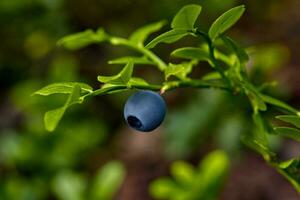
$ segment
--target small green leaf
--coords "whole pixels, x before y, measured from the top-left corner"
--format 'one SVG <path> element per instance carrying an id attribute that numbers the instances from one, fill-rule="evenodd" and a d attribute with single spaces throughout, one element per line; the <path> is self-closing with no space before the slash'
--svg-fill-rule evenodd
<path id="1" fill-rule="evenodd" d="M 100 200 L 98 199 L 108 200 L 113 199 L 114 196 L 120 187 L 125 177 L 125 169 L 122 163 L 117 161 L 111 161 L 102 167 L 97 173 L 94 179 L 94 181 L 91 190 L 91 199 L 94 200 Z"/>
<path id="2" fill-rule="evenodd" d="M 179 64 L 174 64 L 170 63 L 166 69 L 165 72 L 165 77 L 166 81 L 172 75 L 177 77 L 182 80 L 186 80 L 189 78 L 185 77 L 192 71 L 193 64 L 194 65 L 198 62 L 192 61 L 190 62 L 183 62 Z"/>
<path id="3" fill-rule="evenodd" d="M 194 167 L 190 164 L 186 162 L 182 161 L 177 161 L 173 163 L 171 168 L 171 172 L 173 176 L 179 184 L 181 184 L 185 185 L 192 184 L 195 175 L 195 171 Z"/>
<path id="4" fill-rule="evenodd" d="M 153 23 L 138 29 L 129 37 L 130 42 L 137 45 L 143 46 L 144 42 L 150 34 L 156 32 L 162 28 L 166 23 L 166 21 L 161 21 L 159 22 Z"/>
<path id="5" fill-rule="evenodd" d="M 300 159 L 299 157 L 286 161 L 282 162 L 277 165 L 277 170 L 284 176 L 285 176 L 298 192 L 299 194 L 300 192 L 300 176 L 299 172 L 300 168 Z"/>
<path id="6" fill-rule="evenodd" d="M 212 25 L 209 30 L 209 36 L 212 40 L 216 39 L 216 38 L 227 30 L 237 22 L 244 12 L 245 10 L 245 6 L 243 5 L 236 7 L 229 10 L 220 16 Z"/>
<path id="7" fill-rule="evenodd" d="M 148 83 L 143 79 L 138 77 L 137 77 L 133 77 L 129 80 L 128 84 L 130 85 L 134 85 L 137 86 L 135 85 L 146 86 L 150 84 Z"/>
<path id="8" fill-rule="evenodd" d="M 297 110 L 289 105 L 279 100 L 274 98 L 267 95 L 263 95 L 263 93 L 261 96 L 264 102 L 265 101 L 267 103 L 281 108 L 295 114 L 298 114 L 298 110 Z"/>
<path id="9" fill-rule="evenodd" d="M 62 94 L 68 94 L 72 92 L 75 85 L 79 85 L 79 86 L 81 89 L 81 93 L 91 93 L 93 90 L 94 89 L 90 86 L 84 83 L 74 82 L 59 82 L 61 83 L 56 83 L 48 85 L 39 90 L 34 93 L 34 95 L 38 95 L 47 96 L 53 94 L 61 93 Z"/>
<path id="10" fill-rule="evenodd" d="M 108 36 L 103 29 L 98 29 L 97 32 L 95 32 L 89 29 L 85 31 L 69 35 L 65 37 L 64 37 L 58 41 L 58 45 L 60 45 L 68 49 L 73 50 L 79 49 L 93 43 L 97 43 L 105 41 L 108 39 Z"/>
<path id="11" fill-rule="evenodd" d="M 63 200 L 82 200 L 84 199 L 87 183 L 86 177 L 81 174 L 73 172 L 74 171 L 64 170 L 60 170 L 54 177 L 51 182 L 51 188 L 56 197 L 57 198 Z"/>
<path id="12" fill-rule="evenodd" d="M 287 137 L 295 140 L 300 141 L 300 130 L 294 128 L 286 127 L 275 127 L 274 129 L 277 134 L 281 136 Z"/>
<path id="13" fill-rule="evenodd" d="M 181 48 L 174 50 L 171 54 L 172 56 L 180 58 L 193 59 L 201 61 L 206 61 L 210 60 L 210 58 L 209 53 L 205 50 L 201 48 L 191 47 L 183 47 L 185 48 Z"/>
<path id="14" fill-rule="evenodd" d="M 276 116 L 276 118 L 282 121 L 292 124 L 298 128 L 300 128 L 300 117 L 296 115 L 278 115 L 280 116 Z"/>
<path id="15" fill-rule="evenodd" d="M 201 162 L 199 168 L 201 175 L 199 179 L 201 185 L 197 191 L 197 194 L 200 195 L 197 199 L 214 199 L 218 196 L 218 192 L 220 188 L 224 182 L 225 178 L 228 173 L 229 167 L 229 159 L 227 155 L 224 151 L 218 150 L 217 150 L 208 154 Z"/>
<path id="16" fill-rule="evenodd" d="M 160 35 L 155 38 L 146 45 L 146 48 L 150 49 L 155 47 L 157 44 L 162 43 L 172 43 L 177 41 L 190 33 L 185 30 L 177 29 L 173 29 L 175 30 L 171 30 Z"/>
<path id="17" fill-rule="evenodd" d="M 68 107 L 72 105 L 77 103 L 81 103 L 80 97 L 80 93 L 81 89 L 79 85 L 75 85 L 73 88 L 72 92 L 70 93 L 68 98 L 64 106 L 53 110 L 51 110 L 45 113 L 44 120 L 46 130 L 50 132 L 54 131 L 58 124 L 65 112 Z"/>
<path id="18" fill-rule="evenodd" d="M 255 111 L 262 110 L 260 111 L 264 111 L 268 108 L 267 107 L 260 94 L 261 93 L 257 93 L 257 92 L 250 89 L 248 89 L 247 88 L 246 93 Z"/>
<path id="19" fill-rule="evenodd" d="M 65 112 L 66 111 L 66 107 L 64 106 L 53 110 L 51 110 L 45 113 L 44 120 L 46 130 L 50 132 L 54 131 Z"/>
<path id="20" fill-rule="evenodd" d="M 267 147 L 268 145 L 268 140 L 267 136 L 268 130 L 266 126 L 264 125 L 266 124 L 261 116 L 259 112 L 254 112 L 252 116 L 254 123 L 256 126 L 256 127 L 253 131 L 254 138 L 262 145 Z"/>
<path id="21" fill-rule="evenodd" d="M 202 78 L 202 80 L 208 80 L 217 79 L 221 79 L 222 78 L 219 72 L 212 72 L 205 74 Z"/>
<path id="22" fill-rule="evenodd" d="M 123 57 L 112 60 L 111 60 L 107 63 L 112 64 L 125 64 L 129 62 L 131 62 L 135 64 L 155 65 L 154 64 L 154 63 L 146 57 L 145 56 L 141 57 L 137 57 L 129 56 L 127 57 Z"/>
<path id="23" fill-rule="evenodd" d="M 170 199 L 171 196 L 173 196 L 174 192 L 177 191 L 177 185 L 169 178 L 160 178 L 152 182 L 149 189 L 152 196 L 157 199 Z"/>
<path id="24" fill-rule="evenodd" d="M 96 90 L 91 94 L 95 96 L 97 95 L 101 95 L 114 93 L 126 90 L 128 89 L 128 86 L 126 85 L 116 85 L 107 83 L 103 85 L 100 89 Z"/>
<path id="25" fill-rule="evenodd" d="M 107 83 L 117 85 L 126 85 L 130 79 L 132 75 L 133 71 L 133 64 L 134 63 L 130 62 L 121 70 L 121 72 L 116 75 L 112 76 L 98 76 L 98 81 L 102 82 L 103 83 Z"/>
<path id="26" fill-rule="evenodd" d="M 265 160 L 270 161 L 276 154 L 273 152 L 267 147 L 261 143 L 254 137 L 257 137 L 253 134 L 249 135 L 243 135 L 242 139 L 243 143 L 244 143 L 249 147 L 257 152 L 263 156 Z"/>
<path id="27" fill-rule="evenodd" d="M 245 49 L 243 48 L 233 40 L 229 37 L 227 36 L 223 36 L 222 39 L 226 45 L 234 51 L 237 57 L 242 64 L 247 62 L 249 59 L 249 57 Z"/>
<path id="28" fill-rule="evenodd" d="M 172 21 L 171 26 L 172 29 L 179 29 L 192 30 L 194 27 L 194 25 L 201 11 L 201 7 L 202 6 L 190 4 L 192 5 L 187 5 L 180 9 L 178 13 L 175 16 Z"/>

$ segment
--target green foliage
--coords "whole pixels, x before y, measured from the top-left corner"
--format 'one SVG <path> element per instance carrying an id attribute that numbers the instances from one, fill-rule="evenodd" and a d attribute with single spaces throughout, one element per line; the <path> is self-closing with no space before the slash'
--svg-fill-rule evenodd
<path id="1" fill-rule="evenodd" d="M 152 196 L 156 199 L 177 200 L 182 200 L 187 199 L 192 200 L 203 199 L 212 200 L 217 198 L 221 187 L 224 182 L 229 169 L 229 160 L 227 154 L 224 152 L 218 150 L 207 154 L 197 168 L 183 161 L 177 161 L 172 164 L 171 169 L 171 173 L 172 177 L 159 178 L 153 182 L 150 186 L 150 192 Z"/>
<path id="2" fill-rule="evenodd" d="M 219 36 L 222 34 L 237 22 L 244 12 L 245 10 L 245 6 L 243 5 L 236 7 L 229 10 L 220 16 L 211 26 L 208 33 L 210 38 L 213 40 L 214 40 Z"/>
<path id="3" fill-rule="evenodd" d="M 58 41 L 58 45 L 60 45 L 68 49 L 73 50 L 79 49 L 84 47 L 90 44 L 95 43 L 102 42 L 108 39 L 108 37 L 104 31 L 103 29 L 99 29 L 95 32 L 91 30 L 88 30 L 78 33 L 67 36 Z"/>
<path id="4" fill-rule="evenodd" d="M 155 47 L 157 44 L 161 43 L 165 43 L 169 44 L 175 42 L 179 40 L 185 36 L 189 34 L 186 30 L 178 29 L 174 29 L 160 35 L 155 38 L 145 46 L 150 49 Z"/>
<path id="5" fill-rule="evenodd" d="M 114 196 L 117 191 L 121 185 L 125 176 L 125 171 L 124 167 L 121 162 L 116 161 L 112 161 L 102 167 L 97 173 L 94 179 L 93 185 L 92 185 L 90 193 L 90 199 L 93 200 L 103 199 L 104 200 L 109 200 L 113 199 Z"/>
<path id="6" fill-rule="evenodd" d="M 133 64 L 132 62 L 128 62 L 124 68 L 117 75 L 111 76 L 98 76 L 97 80 L 103 83 L 106 83 L 114 85 L 126 85 L 129 81 L 132 75 L 133 71 Z"/>
<path id="7" fill-rule="evenodd" d="M 78 85 L 81 89 L 81 93 L 89 93 L 93 91 L 93 88 L 88 85 L 84 83 L 72 82 L 62 82 L 60 83 L 56 83 L 46 86 L 39 90 L 34 93 L 34 95 L 39 95 L 46 96 L 54 94 L 68 94 L 72 93 L 73 90 L 76 85 Z"/>
<path id="8" fill-rule="evenodd" d="M 54 130 L 64 114 L 67 108 L 74 104 L 81 103 L 80 96 L 81 87 L 78 85 L 74 85 L 74 86 L 66 102 L 62 107 L 46 112 L 45 116 L 44 117 L 45 126 L 48 131 L 54 131 Z"/>
<path id="9" fill-rule="evenodd" d="M 141 28 L 137 30 L 129 37 L 129 41 L 140 46 L 143 46 L 145 41 L 151 33 L 159 31 L 166 23 L 165 21 L 159 21 L 161 22 L 154 23 Z"/>
<path id="10" fill-rule="evenodd" d="M 194 25 L 201 11 L 201 6 L 197 5 L 186 5 L 188 6 L 184 6 L 174 17 L 171 23 L 171 28 L 174 29 L 179 29 L 190 30 L 194 29 Z"/>
<path id="11" fill-rule="evenodd" d="M 188 47 L 183 47 L 185 48 L 180 48 L 175 50 L 170 54 L 175 57 L 189 59 L 193 59 L 201 61 L 208 61 L 210 60 L 210 56 L 208 52 L 202 48 Z"/>
<path id="12" fill-rule="evenodd" d="M 195 23 L 201 11 L 201 7 L 197 5 L 186 5 L 174 17 L 171 23 L 171 29 L 157 36 L 145 45 L 145 42 L 151 34 L 161 29 L 166 22 L 157 22 L 143 27 L 132 33 L 129 39 L 110 35 L 101 28 L 96 31 L 89 30 L 64 37 L 58 43 L 68 49 L 75 50 L 90 44 L 98 44 L 105 41 L 112 45 L 123 46 L 134 51 L 140 55 L 122 57 L 108 62 L 112 64 L 124 64 L 123 69 L 118 74 L 110 76 L 98 76 L 98 81 L 105 84 L 95 90 L 85 84 L 79 83 L 61 83 L 49 85 L 34 93 L 43 96 L 58 93 L 68 94 L 68 98 L 64 106 L 47 112 L 44 118 L 47 131 L 53 131 L 69 106 L 83 102 L 88 97 L 114 93 L 134 89 L 144 89 L 160 91 L 162 93 L 178 88 L 186 87 L 195 88 L 212 88 L 226 91 L 247 100 L 252 109 L 252 130 L 243 134 L 242 141 L 251 148 L 263 156 L 265 160 L 281 173 L 298 189 L 300 188 L 299 174 L 295 172 L 300 169 L 298 158 L 295 158 L 289 162 L 280 161 L 277 154 L 270 148 L 270 136 L 275 134 L 299 140 L 299 129 L 287 127 L 275 127 L 268 119 L 265 114 L 272 108 L 278 108 L 283 113 L 289 113 L 294 115 L 282 116 L 277 118 L 299 127 L 298 117 L 299 111 L 291 106 L 265 93 L 263 89 L 268 83 L 253 84 L 247 73 L 245 65 L 249 59 L 248 52 L 235 41 L 224 33 L 237 22 L 245 11 L 245 7 L 242 5 L 229 10 L 216 19 L 210 27 L 208 33 L 201 30 Z M 221 152 L 211 154 L 202 163 L 199 170 L 182 163 L 176 163 L 171 171 L 175 181 L 168 178 L 159 180 L 152 188 L 152 192 L 156 198 L 183 199 L 214 199 L 222 178 L 228 167 L 228 158 Z M 166 63 L 151 50 L 161 43 L 171 44 L 188 35 L 197 38 L 202 38 L 201 43 L 195 46 L 176 49 L 170 54 L 175 57 L 184 59 L 184 61 L 180 60 L 176 63 Z M 160 84 L 152 84 L 139 77 L 133 77 L 134 64 L 156 66 L 163 74 L 165 78 Z M 200 78 L 191 78 L 189 75 L 193 68 L 200 61 L 206 61 L 211 67 L 212 71 Z M 184 138 L 183 142 L 194 140 L 193 130 L 192 133 L 181 134 Z M 199 123 L 192 124 L 187 130 L 191 130 L 201 124 L 199 119 Z M 194 174 L 193 185 L 189 184 L 191 174 Z M 191 111 L 191 115 L 199 116 Z M 171 75 L 177 79 L 171 80 Z M 188 189 L 182 185 L 189 185 Z M 199 112 L 202 116 L 205 112 Z M 209 113 L 214 111 L 205 110 Z M 174 134 L 178 134 L 175 129 Z"/>

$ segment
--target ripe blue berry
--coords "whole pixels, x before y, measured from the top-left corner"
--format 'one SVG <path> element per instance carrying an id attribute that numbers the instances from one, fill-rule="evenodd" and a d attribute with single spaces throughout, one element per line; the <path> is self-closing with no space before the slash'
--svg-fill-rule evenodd
<path id="1" fill-rule="evenodd" d="M 145 132 L 149 132 L 153 130 L 159 126 L 162 122 L 165 116 L 166 110 L 166 105 L 164 100 L 158 93 L 151 91 L 139 91 L 128 98 L 124 108 L 124 117 L 128 125 L 134 129 Z"/>

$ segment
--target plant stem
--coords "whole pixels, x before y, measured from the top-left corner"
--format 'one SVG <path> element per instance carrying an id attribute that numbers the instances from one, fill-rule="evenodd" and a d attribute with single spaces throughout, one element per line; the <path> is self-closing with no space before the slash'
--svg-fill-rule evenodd
<path id="1" fill-rule="evenodd" d="M 203 32 L 196 29 L 193 33 L 198 36 L 201 36 L 207 43 L 209 48 L 209 52 L 211 59 L 211 61 L 213 65 L 220 74 L 223 79 L 227 82 L 228 86 L 231 86 L 230 81 L 220 66 L 215 56 L 214 51 L 215 49 L 212 41 L 207 34 Z"/>
<path id="2" fill-rule="evenodd" d="M 134 44 L 127 40 L 123 38 L 120 38 L 114 37 L 110 39 L 110 43 L 114 45 L 123 45 L 128 47 L 143 54 L 144 55 L 154 62 L 158 67 L 160 71 L 164 71 L 167 67 L 167 64 L 151 51 L 143 46 L 139 46 L 135 44 Z"/>

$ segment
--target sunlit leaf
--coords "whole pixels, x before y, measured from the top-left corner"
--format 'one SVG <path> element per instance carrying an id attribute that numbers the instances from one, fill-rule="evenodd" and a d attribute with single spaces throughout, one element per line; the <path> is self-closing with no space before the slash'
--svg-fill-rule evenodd
<path id="1" fill-rule="evenodd" d="M 280 116 L 276 116 L 276 118 L 282 121 L 292 124 L 298 128 L 300 128 L 300 117 L 296 115 L 278 115 Z"/>
<path id="2" fill-rule="evenodd" d="M 79 49 L 93 43 L 97 43 L 105 41 L 108 39 L 108 35 L 105 33 L 103 29 L 98 29 L 97 32 L 95 32 L 89 29 L 85 31 L 69 35 L 65 37 L 64 37 L 58 41 L 58 45 L 60 45 L 68 49 L 73 50 Z"/>
<path id="3" fill-rule="evenodd" d="M 150 48 L 148 49 L 154 48 L 157 44 L 162 43 L 172 43 L 177 41 L 190 33 L 185 30 L 179 29 L 173 29 L 175 30 L 171 30 L 160 35 L 155 38 L 150 42 L 146 45 L 146 48 Z"/>
<path id="4" fill-rule="evenodd" d="M 140 57 L 126 56 L 128 57 L 123 57 L 112 60 L 111 60 L 107 63 L 112 64 L 125 64 L 129 62 L 131 62 L 135 64 L 141 64 L 150 65 L 154 65 L 154 63 L 146 57 L 145 56 L 141 57 Z"/>
<path id="5" fill-rule="evenodd" d="M 181 184 L 185 185 L 192 184 L 195 175 L 195 171 L 194 167 L 190 164 L 186 162 L 182 161 L 177 161 L 173 163 L 171 167 L 171 173 L 178 183 Z"/>
<path id="6" fill-rule="evenodd" d="M 218 18 L 215 21 L 212 25 L 209 30 L 209 36 L 212 40 L 216 39 L 216 38 L 227 30 L 237 22 L 244 12 L 245 10 L 245 6 L 243 5 L 236 7 L 229 10 L 223 14 Z"/>
<path id="7" fill-rule="evenodd" d="M 86 187 L 86 182 L 85 178 L 81 175 L 70 171 L 63 171 L 54 177 L 52 184 L 52 189 L 57 197 L 60 199 L 65 200 L 83 200 L 84 198 L 84 194 Z"/>
<path id="8" fill-rule="evenodd" d="M 180 9 L 181 10 L 177 13 L 173 19 L 171 24 L 171 28 L 175 29 L 179 29 L 192 30 L 194 27 L 194 25 L 201 11 L 201 7 L 202 6 L 190 4 L 192 5 L 187 5 Z"/>
<path id="9" fill-rule="evenodd" d="M 188 79 L 187 76 L 192 70 L 193 65 L 197 63 L 198 62 L 185 62 L 178 64 L 174 64 L 170 63 L 166 69 L 165 72 L 165 77 L 166 81 L 172 75 L 177 77 L 182 80 L 184 80 Z"/>
<path id="10" fill-rule="evenodd" d="M 141 85 L 146 86 L 150 84 L 148 83 L 147 83 L 144 79 L 137 77 L 133 77 L 129 80 L 128 84 L 131 85 Z"/>
<path id="11" fill-rule="evenodd" d="M 68 94 L 72 92 L 75 85 L 78 85 L 81 89 L 81 93 L 89 93 L 93 91 L 93 88 L 90 86 L 84 83 L 74 82 L 59 82 L 61 83 L 56 83 L 48 85 L 42 88 L 34 93 L 36 95 L 40 95 L 47 96 L 53 94 L 61 93 L 64 94 Z"/>
<path id="12" fill-rule="evenodd" d="M 151 183 L 150 188 L 151 189 L 149 189 L 152 196 L 157 199 L 170 199 L 170 197 L 174 195 L 174 192 L 176 192 L 178 187 L 177 186 L 170 178 L 160 178 Z"/>
<path id="13" fill-rule="evenodd" d="M 300 158 L 295 158 L 293 159 L 279 163 L 277 166 L 278 171 L 283 175 L 285 176 L 298 192 L 299 194 L 300 192 L 300 172 L 299 174 L 300 168 Z"/>
<path id="14" fill-rule="evenodd" d="M 261 96 L 263 100 L 267 103 L 278 107 L 288 111 L 295 114 L 298 114 L 298 110 L 283 102 L 270 96 L 266 95 L 264 95 L 262 94 Z"/>
<path id="15" fill-rule="evenodd" d="M 133 71 L 133 64 L 132 62 L 128 62 L 125 67 L 116 75 L 112 76 L 98 76 L 98 81 L 99 81 L 103 83 L 107 83 L 117 85 L 126 85 L 130 79 L 132 75 Z"/>
<path id="16" fill-rule="evenodd" d="M 129 38 L 130 42 L 132 42 L 134 44 L 140 45 L 142 46 L 144 42 L 150 34 L 155 32 L 161 29 L 166 23 L 166 21 L 161 21 L 159 22 L 158 22 L 151 24 L 145 26 L 136 30 Z"/>
<path id="17" fill-rule="evenodd" d="M 199 180 L 201 181 L 201 185 L 202 187 L 196 192 L 201 195 L 199 196 L 202 197 L 197 199 L 214 199 L 218 196 L 218 192 L 223 184 L 229 169 L 229 159 L 227 155 L 224 151 L 219 150 L 215 150 L 217 151 L 212 152 L 205 156 L 205 157 L 201 162 L 199 168 L 201 175 Z"/>
<path id="18" fill-rule="evenodd" d="M 50 131 L 50 132 L 54 131 L 58 124 L 65 112 L 68 107 L 72 105 L 77 103 L 81 103 L 80 96 L 80 91 L 81 89 L 79 85 L 75 85 L 73 88 L 72 92 L 70 93 L 68 98 L 64 106 L 53 110 L 51 110 L 45 113 L 44 120 L 46 130 Z"/>
<path id="19" fill-rule="evenodd" d="M 206 61 L 210 60 L 210 56 L 208 52 L 205 50 L 201 48 L 191 47 L 183 47 L 185 48 L 181 48 L 174 50 L 171 54 L 172 56 L 180 58 L 193 59 L 201 61 Z"/>

